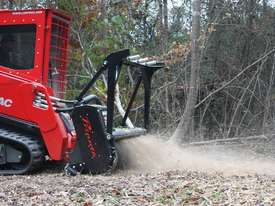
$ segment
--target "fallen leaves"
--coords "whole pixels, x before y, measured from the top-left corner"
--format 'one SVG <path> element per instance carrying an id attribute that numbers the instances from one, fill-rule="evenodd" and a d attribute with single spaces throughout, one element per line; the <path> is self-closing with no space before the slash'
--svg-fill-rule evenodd
<path id="1" fill-rule="evenodd" d="M 275 205 L 275 185 L 274 178 L 267 176 L 250 175 L 246 176 L 223 176 L 219 174 L 207 174 L 198 172 L 184 171 L 171 171 L 164 173 L 160 173 L 127 175 L 119 173 L 109 176 L 77 176 L 73 178 L 64 177 L 62 173 L 48 174 L 44 173 L 36 175 L 33 175 L 31 179 L 27 176 L 0 177 L 1 184 L 0 193 L 0 205 L 78 205 L 85 206 L 108 205 L 209 205 Z"/>
<path id="2" fill-rule="evenodd" d="M 251 173 L 247 174 L 243 173 L 231 175 L 221 172 L 197 171 L 185 170 L 183 169 L 178 171 L 154 172 L 149 173 L 122 171 L 118 171 L 110 176 L 99 176 L 78 175 L 74 177 L 67 177 L 60 171 L 47 171 L 29 176 L 0 176 L 1 187 L 0 188 L 0 205 L 64 205 L 97 206 L 106 205 L 114 206 L 127 205 L 131 206 L 136 205 L 140 206 L 183 205 L 199 205 L 203 206 L 214 205 L 275 205 L 275 176 L 255 173 Z"/>

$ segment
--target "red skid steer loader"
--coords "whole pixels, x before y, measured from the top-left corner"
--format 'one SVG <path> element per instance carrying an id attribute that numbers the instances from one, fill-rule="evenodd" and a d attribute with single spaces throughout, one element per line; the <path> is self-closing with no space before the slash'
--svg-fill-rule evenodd
<path id="1" fill-rule="evenodd" d="M 116 165 L 117 160 L 116 141 L 145 134 L 149 129 L 150 95 L 151 79 L 154 72 L 163 67 L 163 64 L 141 58 L 137 55 L 131 57 L 128 49 L 112 53 L 106 57 L 96 73 L 75 100 L 64 100 L 67 61 L 68 39 L 70 18 L 59 11 L 44 9 L 31 10 L 0 11 L 0 175 L 25 174 L 42 167 L 46 160 L 67 162 L 65 169 L 66 173 L 73 175 L 78 172 L 96 174 L 111 171 Z M 119 128 L 113 128 L 115 87 L 124 64 L 137 69 L 139 76 L 125 113 Z M 144 86 L 144 128 L 125 128 L 125 123 L 138 90 L 142 82 Z M 107 102 L 105 106 L 97 96 L 86 94 L 103 73 L 107 78 Z"/>

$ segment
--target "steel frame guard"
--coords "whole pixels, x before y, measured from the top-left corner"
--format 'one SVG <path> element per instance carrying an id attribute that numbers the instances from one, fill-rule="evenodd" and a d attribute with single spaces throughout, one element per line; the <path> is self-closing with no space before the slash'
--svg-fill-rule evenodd
<path id="1" fill-rule="evenodd" d="M 85 87 L 80 94 L 76 99 L 77 100 L 74 106 L 76 106 L 82 103 L 83 98 L 85 95 L 103 73 L 106 69 L 108 73 L 107 84 L 107 133 L 112 134 L 113 127 L 114 107 L 115 88 L 120 75 L 120 72 L 123 64 L 127 65 L 141 69 L 141 73 L 137 81 L 133 92 L 129 102 L 124 116 L 122 122 L 122 126 L 125 126 L 126 121 L 131 110 L 132 105 L 137 94 L 137 92 L 140 86 L 141 82 L 143 82 L 144 88 L 144 127 L 148 132 L 150 129 L 150 121 L 149 123 L 150 115 L 150 105 L 151 87 L 151 83 L 152 77 L 155 71 L 156 71 L 164 66 L 163 64 L 158 64 L 154 66 L 147 66 L 132 62 L 126 60 L 130 53 L 129 49 L 125 49 L 111 54 L 107 56 L 107 57 L 104 61 L 102 66 L 98 70 L 90 81 Z"/>

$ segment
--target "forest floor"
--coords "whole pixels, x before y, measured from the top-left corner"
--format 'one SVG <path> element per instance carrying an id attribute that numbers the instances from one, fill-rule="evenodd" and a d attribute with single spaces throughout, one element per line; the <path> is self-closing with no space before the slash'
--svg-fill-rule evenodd
<path id="1" fill-rule="evenodd" d="M 117 171 L 111 175 L 106 176 L 100 175 L 95 176 L 85 175 L 78 175 L 74 177 L 65 176 L 61 170 L 49 168 L 41 172 L 28 176 L 0 176 L 0 205 L 81 205 L 85 206 L 106 205 L 222 205 L 275 205 L 275 157 L 273 149 L 275 145 L 273 139 L 267 139 L 237 143 L 208 145 L 186 146 L 182 148 L 175 147 L 155 139 L 147 140 L 142 139 L 124 143 L 132 151 L 124 150 L 128 159 L 133 158 L 130 163 L 123 165 L 125 169 Z"/>

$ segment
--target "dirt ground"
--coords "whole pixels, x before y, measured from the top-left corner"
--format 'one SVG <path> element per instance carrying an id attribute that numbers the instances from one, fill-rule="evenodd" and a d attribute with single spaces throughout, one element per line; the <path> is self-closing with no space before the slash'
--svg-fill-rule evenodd
<path id="1" fill-rule="evenodd" d="M 275 162 L 273 149 L 275 145 L 271 139 L 222 145 L 204 145 L 180 148 L 163 142 L 155 138 L 146 137 L 132 141 L 124 142 L 121 147 L 121 155 L 124 155 L 124 169 L 107 176 L 97 175 L 99 176 L 79 175 L 72 177 L 66 177 L 60 169 L 48 169 L 30 176 L 0 176 L 0 205 L 81 205 L 85 206 L 106 205 L 227 205 L 275 205 Z"/>

